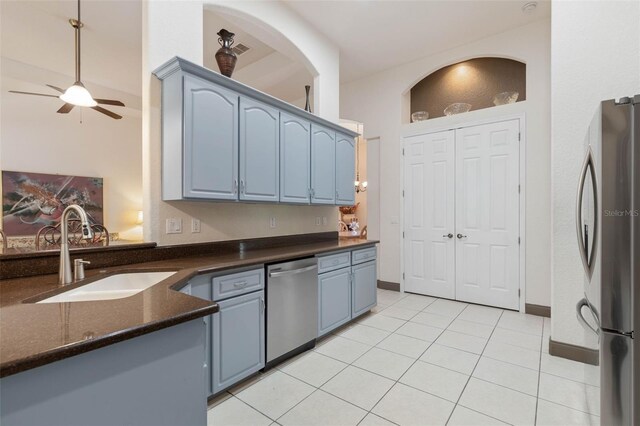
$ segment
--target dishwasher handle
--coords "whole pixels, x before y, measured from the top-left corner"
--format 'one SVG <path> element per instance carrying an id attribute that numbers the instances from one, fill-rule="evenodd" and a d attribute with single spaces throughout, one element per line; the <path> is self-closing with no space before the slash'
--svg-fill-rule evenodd
<path id="1" fill-rule="evenodd" d="M 270 272 L 269 275 L 270 278 L 273 278 L 285 276 L 298 274 L 310 271 L 317 269 L 317 265 L 312 265 L 310 266 L 298 269 L 282 271 Z"/>

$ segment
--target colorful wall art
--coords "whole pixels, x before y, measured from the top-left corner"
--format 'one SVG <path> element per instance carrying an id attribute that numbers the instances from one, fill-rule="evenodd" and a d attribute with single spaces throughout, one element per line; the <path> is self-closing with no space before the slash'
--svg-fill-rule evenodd
<path id="1" fill-rule="evenodd" d="M 83 207 L 89 216 L 92 223 L 103 224 L 103 178 L 58 175 L 24 172 L 2 171 L 3 223 L 3 230 L 7 236 L 16 236 L 35 235 L 41 227 L 58 223 L 64 209 L 71 204 L 77 204 Z"/>

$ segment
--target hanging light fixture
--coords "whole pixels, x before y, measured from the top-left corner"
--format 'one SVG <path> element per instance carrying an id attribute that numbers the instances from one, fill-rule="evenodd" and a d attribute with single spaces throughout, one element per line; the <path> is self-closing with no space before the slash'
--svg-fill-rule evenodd
<path id="1" fill-rule="evenodd" d="M 367 189 L 368 183 L 365 179 L 364 183 L 360 181 L 359 166 L 359 146 L 361 137 L 363 130 L 358 123 L 358 131 L 359 135 L 356 140 L 356 179 L 354 183 L 356 193 L 365 192 Z"/>

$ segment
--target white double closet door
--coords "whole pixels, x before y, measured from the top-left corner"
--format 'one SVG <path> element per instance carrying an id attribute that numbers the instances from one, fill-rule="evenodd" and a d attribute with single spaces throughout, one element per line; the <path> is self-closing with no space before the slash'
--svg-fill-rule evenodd
<path id="1" fill-rule="evenodd" d="M 515 119 L 405 138 L 404 173 L 404 281 L 405 291 L 510 309 L 519 309 L 519 120 Z"/>

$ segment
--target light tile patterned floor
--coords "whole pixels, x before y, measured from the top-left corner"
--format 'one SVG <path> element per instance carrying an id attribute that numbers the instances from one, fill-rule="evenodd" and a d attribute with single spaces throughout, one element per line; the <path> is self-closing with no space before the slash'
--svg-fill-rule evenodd
<path id="1" fill-rule="evenodd" d="M 378 305 L 372 313 L 320 340 L 315 348 L 230 390 L 216 399 L 208 410 L 208 424 L 218 426 L 261 425 L 455 425 L 501 425 L 505 424 L 542 425 L 599 425 L 599 369 L 595 367 L 548 355 L 549 319 L 493 308 L 378 289 Z"/>

